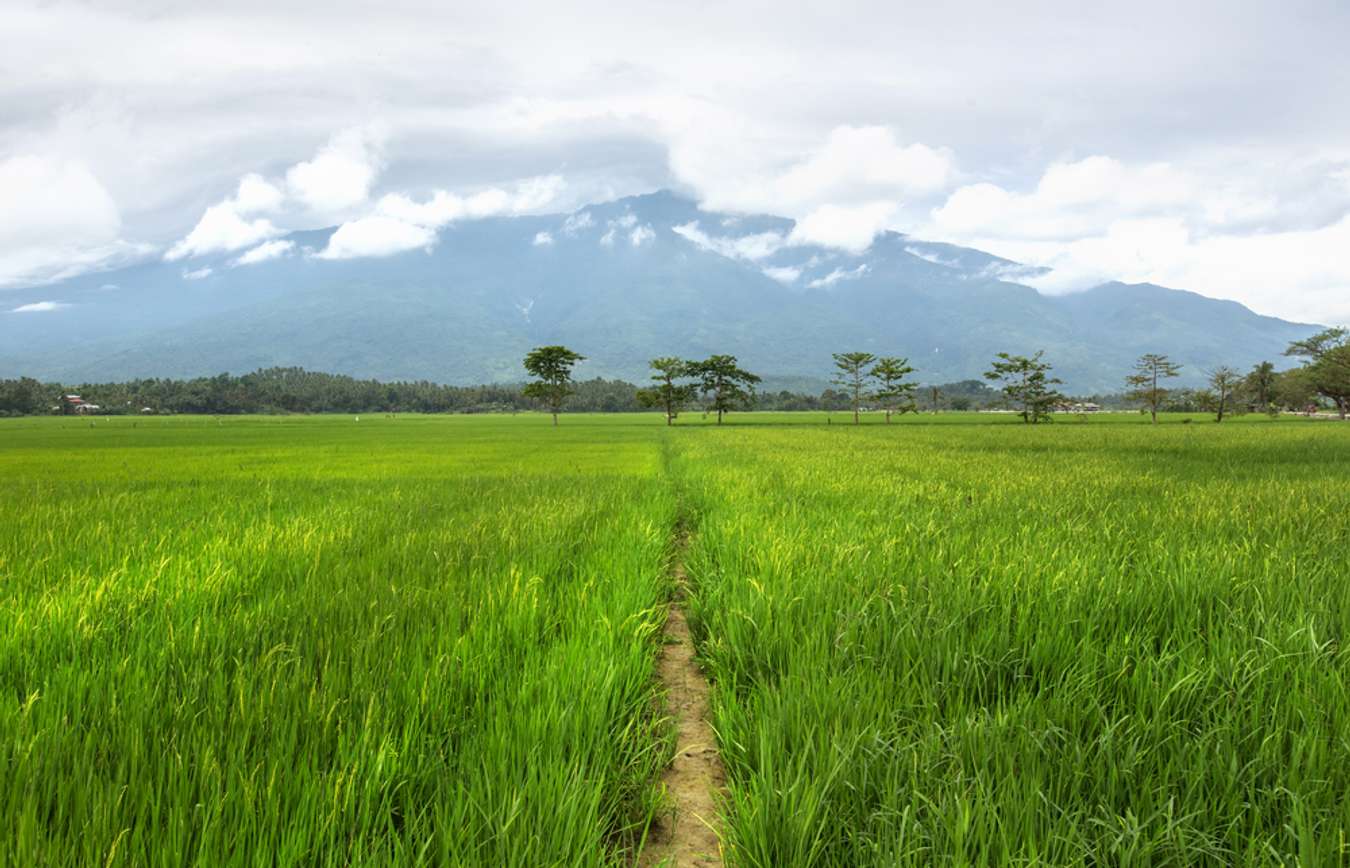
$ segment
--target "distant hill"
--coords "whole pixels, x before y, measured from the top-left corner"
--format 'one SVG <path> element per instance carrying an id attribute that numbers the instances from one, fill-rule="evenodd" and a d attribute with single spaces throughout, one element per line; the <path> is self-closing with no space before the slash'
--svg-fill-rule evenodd
<path id="1" fill-rule="evenodd" d="M 328 261 L 299 253 L 260 264 L 234 267 L 235 254 L 171 263 L 155 261 L 4 295 L 8 307 L 54 298 L 70 306 L 52 312 L 0 315 L 0 376 L 23 374 L 71 382 L 153 376 L 185 377 L 284 365 L 385 379 L 425 379 L 457 385 L 520 380 L 520 359 L 531 346 L 562 342 L 589 356 L 577 374 L 641 380 L 650 356 L 733 353 L 749 368 L 788 383 L 828 378 L 832 351 L 857 350 L 909 356 L 925 382 L 977 378 L 997 351 L 1029 353 L 1042 348 L 1070 389 L 1079 392 L 1118 390 L 1130 362 L 1143 352 L 1168 352 L 1197 383 L 1201 370 L 1222 364 L 1244 368 L 1264 359 L 1278 361 L 1286 345 L 1318 328 L 1258 315 L 1239 304 L 1151 285 L 1106 284 L 1080 293 L 1053 298 L 1017 282 L 1029 269 L 979 251 L 885 233 L 862 255 L 785 243 L 792 221 L 702 212 L 691 200 L 663 192 L 591 206 L 569 215 L 496 218 L 455 224 L 441 231 L 434 248 L 381 258 Z M 297 251 L 322 249 L 333 230 L 294 233 Z M 184 273 L 208 268 L 210 275 L 188 280 Z"/>

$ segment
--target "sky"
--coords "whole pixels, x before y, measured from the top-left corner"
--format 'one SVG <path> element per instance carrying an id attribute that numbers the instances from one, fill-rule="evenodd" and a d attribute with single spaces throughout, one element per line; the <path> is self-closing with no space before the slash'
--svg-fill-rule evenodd
<path id="1" fill-rule="evenodd" d="M 290 253 L 284 232 L 339 225 L 322 257 L 375 257 L 426 244 L 445 224 L 494 214 L 564 212 L 597 201 L 669 187 L 712 209 L 796 218 L 802 240 L 861 251 L 883 230 L 970 246 L 1051 271 L 1030 281 L 1045 293 L 1071 292 L 1108 280 L 1147 281 L 1241 301 L 1258 312 L 1309 322 L 1350 325 L 1350 6 L 1344 0 L 1067 2 L 643 2 L 274 2 L 0 1 L 0 292 L 154 256 L 182 262 L 225 250 L 253 263 Z"/>

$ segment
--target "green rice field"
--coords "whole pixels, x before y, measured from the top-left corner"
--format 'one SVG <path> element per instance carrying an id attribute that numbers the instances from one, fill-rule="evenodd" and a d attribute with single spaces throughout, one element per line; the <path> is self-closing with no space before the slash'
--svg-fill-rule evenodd
<path id="1" fill-rule="evenodd" d="M 678 557 L 692 588 L 687 602 L 728 778 L 720 826 L 726 863 L 739 866 L 970 865 L 1350 865 L 1350 424 L 1301 420 L 1103 417 L 1027 427 L 1008 415 L 945 414 L 850 425 L 842 414 L 737 414 L 719 428 L 694 413 L 668 429 L 658 415 L 565 415 L 555 430 L 546 416 L 50 418 L 0 421 L 0 866 L 632 865 L 667 804 L 658 778 L 675 745 L 655 666 Z"/>

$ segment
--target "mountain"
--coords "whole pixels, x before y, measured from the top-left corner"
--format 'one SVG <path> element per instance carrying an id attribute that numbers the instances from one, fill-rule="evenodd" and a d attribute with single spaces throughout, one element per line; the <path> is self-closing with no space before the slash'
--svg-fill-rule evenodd
<path id="1" fill-rule="evenodd" d="M 177 262 L 151 261 L 4 295 L 16 306 L 54 300 L 66 306 L 45 312 L 0 314 L 0 376 L 27 375 L 73 383 L 153 376 L 192 376 L 284 365 L 387 379 L 422 379 L 461 384 L 520 380 L 522 356 L 534 345 L 563 342 L 588 356 L 577 375 L 643 379 L 651 356 L 733 353 L 757 373 L 801 381 L 829 377 L 832 351 L 856 350 L 909 356 L 926 382 L 977 378 L 996 352 L 1030 353 L 1042 348 L 1069 389 L 1079 392 L 1118 390 L 1131 361 L 1144 352 L 1165 352 L 1181 363 L 1193 384 L 1203 370 L 1225 363 L 1242 369 L 1266 358 L 1277 362 L 1286 345 L 1318 328 L 1257 315 L 1239 304 L 1157 286 L 1111 283 L 1068 296 L 1048 296 L 1017 282 L 1035 271 L 979 251 L 886 233 L 861 255 L 787 242 L 794 223 L 780 218 L 709 213 L 673 193 L 662 192 L 587 207 L 569 215 L 500 217 L 454 224 L 440 231 L 435 247 L 379 258 L 326 260 L 308 254 L 324 248 L 334 229 L 295 233 L 293 254 L 254 265 L 237 265 L 238 252 Z"/>

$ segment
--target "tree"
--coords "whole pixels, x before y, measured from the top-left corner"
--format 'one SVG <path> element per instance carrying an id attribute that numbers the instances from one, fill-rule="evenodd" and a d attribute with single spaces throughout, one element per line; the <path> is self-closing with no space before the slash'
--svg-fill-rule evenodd
<path id="1" fill-rule="evenodd" d="M 690 364 L 682 359 L 671 357 L 662 357 L 651 360 L 649 364 L 654 373 L 650 378 L 657 385 L 637 392 L 637 400 L 642 406 L 663 408 L 669 427 L 693 395 L 694 387 L 688 384 L 678 384 L 676 380 L 690 376 Z"/>
<path id="2" fill-rule="evenodd" d="M 1242 378 L 1238 371 L 1228 366 L 1221 366 L 1208 372 L 1208 382 L 1212 391 L 1214 411 L 1216 412 L 1216 422 L 1221 423 L 1228 409 L 1233 402 L 1235 394 L 1242 384 Z"/>
<path id="3" fill-rule="evenodd" d="M 523 392 L 525 396 L 543 400 L 552 412 L 554 426 L 557 426 L 557 417 L 566 398 L 573 393 L 571 372 L 574 365 L 586 358 L 564 346 L 552 345 L 535 348 L 526 355 L 523 363 L 527 372 L 537 379 L 524 387 Z"/>
<path id="4" fill-rule="evenodd" d="M 1308 374 L 1308 380 L 1317 393 L 1331 401 L 1336 407 L 1340 418 L 1344 420 L 1350 412 L 1350 330 L 1343 328 L 1329 328 L 1304 340 L 1291 343 L 1284 355 L 1305 357 L 1308 361 L 1303 365 Z"/>
<path id="5" fill-rule="evenodd" d="M 914 372 L 914 368 L 908 364 L 907 358 L 881 357 L 876 362 L 871 371 L 872 377 L 876 380 L 877 386 L 874 397 L 881 405 L 885 411 L 885 419 L 888 424 L 893 413 L 916 412 L 914 393 L 918 385 L 906 380 L 907 375 Z"/>
<path id="6" fill-rule="evenodd" d="M 1263 411 L 1269 410 L 1275 399 L 1276 372 L 1274 365 L 1267 360 L 1255 365 L 1244 381 L 1245 388 L 1253 401 L 1255 407 Z"/>
<path id="7" fill-rule="evenodd" d="M 831 382 L 844 388 L 848 391 L 855 424 L 859 424 L 861 403 L 865 397 L 870 397 L 866 391 L 871 375 L 870 367 L 876 359 L 872 354 L 864 352 L 833 353 L 837 373 Z"/>
<path id="8" fill-rule="evenodd" d="M 929 387 L 931 407 L 933 413 L 938 414 L 940 407 L 940 401 L 942 394 L 941 387 L 934 385 Z"/>
<path id="9" fill-rule="evenodd" d="M 1130 388 L 1126 396 L 1130 400 L 1139 401 L 1150 410 L 1152 421 L 1156 424 L 1159 410 L 1166 400 L 1169 390 L 1159 385 L 1159 380 L 1178 377 L 1181 366 L 1172 362 L 1165 354 L 1146 354 L 1138 359 L 1134 367 L 1135 373 L 1127 376 L 1126 383 Z"/>
<path id="10" fill-rule="evenodd" d="M 737 357 L 729 355 L 714 355 L 703 361 L 688 363 L 688 375 L 699 380 L 699 389 L 707 401 L 707 409 L 716 412 L 718 425 L 722 424 L 724 414 L 732 410 L 748 407 L 754 400 L 754 384 L 761 382 L 760 377 L 737 367 Z"/>
<path id="11" fill-rule="evenodd" d="M 1043 351 L 1038 351 L 1034 356 L 1028 357 L 999 353 L 991 368 L 984 376 L 988 379 L 1003 382 L 1002 390 L 1007 400 L 1020 408 L 1019 412 L 1024 422 L 1034 424 L 1048 418 L 1055 404 L 1064 400 L 1064 396 L 1050 387 L 1063 381 L 1048 375 L 1052 367 L 1042 360 Z"/>

